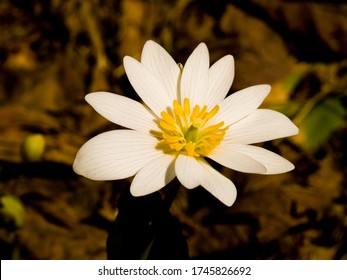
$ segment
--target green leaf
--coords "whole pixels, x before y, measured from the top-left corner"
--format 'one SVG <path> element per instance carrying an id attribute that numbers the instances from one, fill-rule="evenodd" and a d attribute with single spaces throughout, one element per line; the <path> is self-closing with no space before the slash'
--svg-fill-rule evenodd
<path id="1" fill-rule="evenodd" d="M 294 101 L 289 101 L 282 104 L 273 105 L 268 108 L 280 112 L 286 115 L 287 117 L 292 118 L 296 115 L 298 111 L 299 111 L 302 104 L 298 102 Z"/>
<path id="2" fill-rule="evenodd" d="M 327 141 L 328 141 L 333 132 L 343 127 L 345 122 L 346 110 L 338 98 L 331 98 L 323 101 L 317 104 L 311 111 L 303 121 L 300 127 L 300 133 L 303 133 L 303 147 L 312 152 L 316 151 Z"/>
<path id="3" fill-rule="evenodd" d="M 298 72 L 293 72 L 288 75 L 283 81 L 283 85 L 285 90 L 290 94 L 292 94 L 300 83 L 305 77 L 307 75 L 306 71 L 302 71 Z"/>

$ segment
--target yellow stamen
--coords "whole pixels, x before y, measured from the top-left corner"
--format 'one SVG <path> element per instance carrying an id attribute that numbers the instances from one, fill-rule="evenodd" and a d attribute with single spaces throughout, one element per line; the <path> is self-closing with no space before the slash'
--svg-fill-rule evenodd
<path id="1" fill-rule="evenodd" d="M 168 113 L 164 111 L 160 113 L 162 114 L 161 115 L 163 119 L 164 120 L 168 123 L 170 124 L 174 124 L 175 122 L 174 118 Z"/>
<path id="2" fill-rule="evenodd" d="M 194 157 L 207 156 L 221 143 L 229 126 L 224 127 L 224 122 L 206 126 L 207 122 L 215 116 L 219 110 L 219 106 L 217 104 L 211 111 L 207 111 L 208 107 L 204 105 L 201 110 L 199 104 L 191 108 L 190 100 L 186 97 L 183 101 L 183 106 L 175 99 L 173 103 L 173 110 L 164 111 L 160 114 L 162 118 L 159 122 L 159 126 L 162 131 L 160 144 L 158 144 L 158 148 L 163 149 L 164 152 L 172 153 L 179 152 Z"/>
<path id="3" fill-rule="evenodd" d="M 159 123 L 160 127 L 166 131 L 174 132 L 178 129 L 174 126 L 174 124 L 167 123 L 166 121 L 160 121 Z"/>
<path id="4" fill-rule="evenodd" d="M 188 98 L 185 98 L 184 101 L 184 112 L 185 116 L 189 116 L 190 114 L 190 103 Z"/>
<path id="5" fill-rule="evenodd" d="M 186 151 L 189 156 L 192 156 L 199 157 L 199 155 L 200 154 L 196 153 L 195 149 L 196 143 L 194 143 L 191 141 L 190 141 L 186 144 L 185 149 Z"/>

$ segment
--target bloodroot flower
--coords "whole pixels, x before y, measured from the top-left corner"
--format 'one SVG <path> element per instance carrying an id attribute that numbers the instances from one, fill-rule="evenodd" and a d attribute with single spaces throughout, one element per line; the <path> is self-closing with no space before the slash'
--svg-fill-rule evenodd
<path id="1" fill-rule="evenodd" d="M 231 169 L 243 172 L 262 174 L 275 174 L 287 172 L 294 168 L 293 164 L 277 154 L 252 144 L 298 134 L 298 129 L 286 116 L 273 110 L 257 109 L 270 91 L 270 85 L 256 85 L 236 92 L 225 98 L 231 86 L 234 75 L 234 61 L 231 55 L 225 56 L 209 67 L 209 55 L 207 47 L 204 43 L 199 44 L 190 56 L 184 66 L 177 64 L 169 54 L 159 45 L 152 41 L 147 41 L 143 49 L 140 62 L 129 56 L 124 57 L 124 68 L 131 84 L 144 103 L 143 104 L 123 96 L 107 92 L 96 92 L 86 95 L 85 99 L 95 110 L 110 121 L 125 128 L 106 132 L 98 135 L 84 144 L 77 153 L 73 166 L 74 172 L 94 180 L 116 180 L 134 176 L 130 189 L 133 196 L 143 196 L 161 189 L 177 176 L 181 184 L 190 190 L 200 185 L 225 204 L 230 207 L 236 199 L 236 188 L 231 181 L 212 167 L 204 158 L 208 158 Z"/>

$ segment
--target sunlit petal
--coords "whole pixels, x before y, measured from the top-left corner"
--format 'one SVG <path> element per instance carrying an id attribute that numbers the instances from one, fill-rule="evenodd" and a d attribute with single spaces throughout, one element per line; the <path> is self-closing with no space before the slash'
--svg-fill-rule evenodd
<path id="1" fill-rule="evenodd" d="M 252 158 L 260 163 L 267 168 L 265 174 L 275 174 L 284 173 L 290 171 L 294 169 L 294 165 L 290 162 L 277 154 L 263 148 L 255 146 L 250 145 L 238 144 L 231 144 L 230 147 L 233 151 L 243 154 Z M 256 173 L 262 173 L 260 172 L 253 172 Z"/>
<path id="2" fill-rule="evenodd" d="M 208 89 L 209 75 L 209 55 L 207 47 L 204 43 L 200 43 L 189 57 L 183 69 L 181 81 L 181 102 L 185 98 L 189 98 L 191 106 L 194 106 L 198 104 L 203 105 L 205 101 Z"/>
<path id="3" fill-rule="evenodd" d="M 95 92 L 89 94 L 85 96 L 86 101 L 100 114 L 110 121 L 124 127 L 140 131 L 147 133 L 154 130 L 158 130 L 158 128 L 154 121 L 155 117 L 145 106 L 138 102 L 126 97 L 119 95 L 107 92 Z"/>
<path id="4" fill-rule="evenodd" d="M 170 95 L 171 100 L 178 99 L 178 83 L 180 74 L 180 70 L 178 64 L 174 60 L 167 52 L 166 50 L 154 41 L 148 40 L 144 46 L 141 57 L 141 63 L 165 86 L 166 92 Z"/>
<path id="5" fill-rule="evenodd" d="M 238 149 L 234 149 L 234 144 L 226 142 L 222 142 L 218 147 L 213 150 L 209 157 L 220 164 L 234 170 L 246 173 L 255 173 L 264 174 L 267 170 L 265 166 L 250 155 L 245 153 L 241 153 Z"/>
<path id="6" fill-rule="evenodd" d="M 231 206 L 235 202 L 237 194 L 236 188 L 232 181 L 231 181 L 213 168 L 207 163 L 203 161 L 199 161 L 199 165 L 200 164 L 203 171 L 203 181 L 201 184 L 201 186 L 211 193 L 214 196 L 226 205 Z"/>
<path id="7" fill-rule="evenodd" d="M 219 104 L 220 108 L 218 113 L 214 119 L 212 123 L 218 123 L 222 121 L 227 125 L 232 124 L 242 119 L 256 110 L 260 105 L 266 97 L 270 91 L 271 87 L 268 85 L 255 85 L 236 92 L 232 94 L 225 99 Z"/>
<path id="8" fill-rule="evenodd" d="M 175 169 L 176 175 L 178 179 L 182 185 L 189 189 L 192 189 L 202 184 L 203 172 L 201 166 L 195 157 L 187 156 L 182 154 L 181 153 L 176 160 L 175 165 Z"/>
<path id="9" fill-rule="evenodd" d="M 160 113 L 168 107 L 172 106 L 172 98 L 170 98 L 170 93 L 166 90 L 165 86 L 161 83 L 153 73 L 148 70 L 145 66 L 135 59 L 131 57 L 126 56 L 123 61 L 125 70 L 128 78 L 131 84 L 137 93 L 150 109 L 158 116 L 160 116 Z"/>
<path id="10" fill-rule="evenodd" d="M 264 109 L 258 109 L 249 115 L 245 118 L 234 124 L 230 126 L 228 130 L 224 141 L 230 141 L 233 143 L 249 144 L 262 142 L 289 136 L 296 135 L 298 132 L 298 128 L 293 124 L 289 118 L 282 114 L 276 111 Z"/>
<path id="11" fill-rule="evenodd" d="M 137 196 L 141 196 L 149 194 L 159 190 L 169 183 L 175 176 L 174 163 L 174 157 L 170 155 L 162 155 L 154 159 L 150 162 L 137 173 L 132 182 L 130 190 L 132 195 Z"/>
<path id="12" fill-rule="evenodd" d="M 213 64 L 209 70 L 209 87 L 207 95 L 205 100 L 202 100 L 202 103 L 208 105 L 209 108 L 212 108 L 219 103 L 223 101 L 229 90 L 232 84 L 234 77 L 234 59 L 231 55 L 227 55 L 219 60 Z"/>
<path id="13" fill-rule="evenodd" d="M 157 141 L 155 138 L 140 132 L 129 130 L 115 130 L 100 134 L 89 140 L 81 147 L 76 156 L 73 166 L 74 171 L 79 174 L 90 179 L 97 180 L 114 180 L 126 178 L 132 176 L 155 158 L 159 156 L 162 153 L 156 149 Z"/>

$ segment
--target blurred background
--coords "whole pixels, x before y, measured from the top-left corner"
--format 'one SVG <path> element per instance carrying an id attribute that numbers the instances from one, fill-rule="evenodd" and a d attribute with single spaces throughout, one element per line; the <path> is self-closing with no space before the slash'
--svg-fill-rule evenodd
<path id="1" fill-rule="evenodd" d="M 106 259 L 106 238 L 116 215 L 120 196 L 128 191 L 131 179 L 112 182 L 93 182 L 74 174 L 71 167 L 76 153 L 83 143 L 98 133 L 117 128 L 94 111 L 84 100 L 85 93 L 100 90 L 110 91 L 138 99 L 125 76 L 122 61 L 125 54 L 139 59 L 143 45 L 149 38 L 159 43 L 179 62 L 184 63 L 191 52 L 202 40 L 209 47 L 211 64 L 228 53 L 235 57 L 235 79 L 230 93 L 249 86 L 266 83 L 272 85 L 272 91 L 262 106 L 278 110 L 290 117 L 301 130 L 298 136 L 266 143 L 262 145 L 295 163 L 296 169 L 290 173 L 270 176 L 244 174 L 219 167 L 221 171 L 234 182 L 238 189 L 238 199 L 232 207 L 226 207 L 207 192 L 199 188 L 189 191 L 181 187 L 169 211 L 181 225 L 189 247 L 189 257 L 193 259 L 347 259 L 347 145 L 346 107 L 347 101 L 347 4 L 343 1 L 247 0 L 243 1 L 171 0 L 87 0 L 1 0 L 0 5 L 0 255 L 2 259 Z"/>

